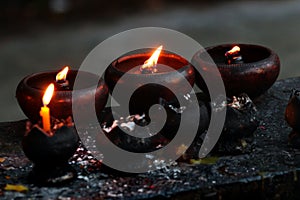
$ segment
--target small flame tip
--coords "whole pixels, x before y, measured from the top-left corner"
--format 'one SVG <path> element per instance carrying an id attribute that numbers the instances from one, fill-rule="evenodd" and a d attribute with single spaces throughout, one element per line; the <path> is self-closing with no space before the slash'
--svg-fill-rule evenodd
<path id="1" fill-rule="evenodd" d="M 237 46 L 235 46 L 225 53 L 225 56 L 232 55 L 232 54 L 240 52 L 240 47 L 236 45 Z"/>
<path id="2" fill-rule="evenodd" d="M 149 59 L 145 61 L 143 65 L 141 66 L 141 70 L 152 68 L 155 68 L 156 63 L 157 64 L 159 56 L 163 47 L 163 45 L 160 45 L 153 53 Z M 154 72 L 157 70 L 153 69 L 155 70 L 150 70 Z"/>
<path id="3" fill-rule="evenodd" d="M 57 73 L 56 77 L 56 81 L 65 81 L 67 76 L 67 74 L 69 70 L 70 67 L 66 65 L 59 73 Z"/>

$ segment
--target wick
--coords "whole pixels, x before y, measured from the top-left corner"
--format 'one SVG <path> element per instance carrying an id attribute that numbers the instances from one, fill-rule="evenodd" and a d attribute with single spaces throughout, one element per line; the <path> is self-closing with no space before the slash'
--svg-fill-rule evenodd
<path id="1" fill-rule="evenodd" d="M 67 80 L 57 80 L 56 82 L 59 88 L 68 89 L 69 89 L 69 81 Z"/>
<path id="2" fill-rule="evenodd" d="M 156 66 L 158 65 L 152 65 L 154 66 L 143 68 L 144 67 L 140 67 L 140 70 L 142 74 L 156 73 L 158 71 Z"/>
<path id="3" fill-rule="evenodd" d="M 240 53 L 240 48 L 237 46 L 234 47 L 230 50 L 225 53 L 225 55 L 227 59 L 227 64 L 239 64 L 243 63 L 243 59 Z"/>
<path id="4" fill-rule="evenodd" d="M 42 128 L 41 127 L 39 124 L 36 124 L 31 127 L 33 128 L 37 128 L 38 129 L 44 134 L 49 137 L 55 136 L 54 135 L 54 133 L 50 130 L 51 131 L 46 131 Z"/>

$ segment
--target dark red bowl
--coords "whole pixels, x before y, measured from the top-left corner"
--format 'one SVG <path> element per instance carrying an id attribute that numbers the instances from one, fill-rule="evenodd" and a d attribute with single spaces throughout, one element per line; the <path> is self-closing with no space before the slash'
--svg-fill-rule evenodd
<path id="1" fill-rule="evenodd" d="M 285 119 L 289 125 L 293 129 L 289 135 L 289 143 L 292 147 L 296 149 L 300 149 L 300 91 L 295 89 L 293 89 L 292 94 L 291 92 L 290 98 L 285 110 Z"/>
<path id="2" fill-rule="evenodd" d="M 114 98 L 120 105 L 124 105 L 124 99 L 122 95 L 123 94 L 113 93 L 116 83 L 125 92 L 135 88 L 134 92 L 131 97 L 131 107 L 135 107 L 134 112 L 145 111 L 153 104 L 160 103 L 162 99 L 166 101 L 172 101 L 175 97 L 175 95 L 184 95 L 190 92 L 194 84 L 194 70 L 191 64 L 183 58 L 173 53 L 165 51 L 162 51 L 158 60 L 158 63 L 169 67 L 175 70 L 159 71 L 155 73 L 137 73 L 129 71 L 137 66 L 141 66 L 151 55 L 153 53 L 153 49 L 140 49 L 124 55 L 112 62 L 106 70 L 105 75 L 105 81 Z M 122 81 L 119 81 L 121 77 L 126 74 L 126 78 L 122 79 Z M 141 86 L 141 83 L 148 83 L 152 83 Z M 183 84 L 187 82 L 190 84 Z"/>
<path id="3" fill-rule="evenodd" d="M 205 53 L 199 51 L 195 56 L 192 62 L 197 62 L 204 69 L 209 72 L 209 71 L 213 64 L 217 66 L 222 77 L 227 95 L 228 96 L 238 95 L 242 93 L 247 93 L 251 97 L 256 97 L 262 94 L 271 87 L 276 80 L 279 74 L 280 68 L 280 61 L 278 56 L 275 52 L 268 48 L 259 45 L 245 44 L 224 44 L 204 48 L 211 57 L 213 59 L 214 63 L 208 62 L 205 58 Z M 240 47 L 241 51 L 240 52 L 243 59 L 243 63 L 233 64 L 227 64 L 225 54 L 229 50 L 236 45 Z M 202 90 L 207 92 L 207 88 L 200 74 L 196 72 L 196 83 Z"/>
<path id="4" fill-rule="evenodd" d="M 300 91 L 298 90 L 293 90 L 291 95 L 287 106 L 285 112 L 285 118 L 287 122 L 296 132 L 300 133 Z"/>
<path id="5" fill-rule="evenodd" d="M 41 119 L 39 114 L 40 110 L 43 105 L 42 100 L 45 90 L 50 83 L 54 83 L 57 71 L 46 72 L 36 73 L 28 76 L 23 79 L 19 84 L 16 91 L 16 97 L 21 108 L 26 116 L 34 123 L 35 123 Z M 83 80 L 86 80 L 82 86 L 78 90 L 78 95 L 74 99 L 79 107 L 82 111 L 83 119 L 89 120 L 88 112 L 86 111 L 85 107 L 92 102 L 93 98 L 95 99 L 95 108 L 98 115 L 106 104 L 108 96 L 108 91 L 107 87 L 101 78 L 99 82 L 99 78 L 97 75 L 87 72 L 80 72 L 80 75 Z M 55 91 L 51 100 L 48 106 L 50 109 L 50 115 L 55 118 L 60 119 L 65 119 L 70 116 L 72 117 L 72 91 L 76 76 L 78 72 L 77 70 L 70 70 L 68 73 L 67 79 L 69 82 L 69 88 L 67 89 L 62 88 L 57 85 L 55 87 Z M 97 80 L 98 84 L 95 94 L 93 84 Z"/>

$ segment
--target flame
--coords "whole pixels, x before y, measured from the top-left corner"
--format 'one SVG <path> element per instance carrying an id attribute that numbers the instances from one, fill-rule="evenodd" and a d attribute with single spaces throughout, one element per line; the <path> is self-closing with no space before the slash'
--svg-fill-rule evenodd
<path id="1" fill-rule="evenodd" d="M 69 67 L 67 66 L 65 67 L 64 68 L 64 69 L 59 72 L 56 76 L 56 81 L 66 81 L 67 74 L 69 70 Z"/>
<path id="2" fill-rule="evenodd" d="M 50 102 L 54 92 L 54 85 L 52 82 L 47 88 L 44 94 L 42 99 L 44 106 L 47 106 Z"/>
<path id="3" fill-rule="evenodd" d="M 227 56 L 235 54 L 240 52 L 240 47 L 238 46 L 234 46 L 233 48 L 225 53 L 225 56 Z"/>
<path id="4" fill-rule="evenodd" d="M 145 61 L 143 65 L 141 66 L 141 70 L 149 68 L 155 67 L 156 63 L 157 64 L 159 56 L 163 47 L 162 45 L 158 47 L 154 52 L 149 59 Z"/>

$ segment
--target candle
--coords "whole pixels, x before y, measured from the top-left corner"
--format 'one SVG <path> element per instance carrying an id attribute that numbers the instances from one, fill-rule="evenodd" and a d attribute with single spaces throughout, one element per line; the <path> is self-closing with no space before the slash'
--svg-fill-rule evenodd
<path id="1" fill-rule="evenodd" d="M 227 64 L 236 64 L 243 63 L 242 57 L 240 53 L 240 47 L 238 46 L 234 46 L 233 48 L 225 53 L 225 55 L 227 59 Z"/>
<path id="2" fill-rule="evenodd" d="M 56 79 L 56 83 L 57 83 L 59 87 L 67 89 L 67 88 L 69 85 L 69 83 L 67 79 L 66 79 L 68 71 L 69 71 L 69 66 L 65 66 L 58 74 L 57 72 Z"/>
<path id="3" fill-rule="evenodd" d="M 49 132 L 51 130 L 50 115 L 50 109 L 46 106 L 50 103 L 54 90 L 54 85 L 52 82 L 47 88 L 44 94 L 42 101 L 44 106 L 42 108 L 41 106 L 40 115 L 42 118 L 42 123 L 44 131 Z"/>

